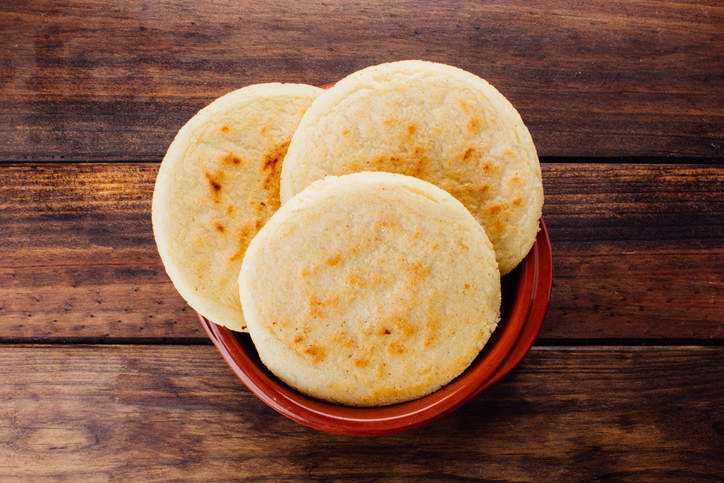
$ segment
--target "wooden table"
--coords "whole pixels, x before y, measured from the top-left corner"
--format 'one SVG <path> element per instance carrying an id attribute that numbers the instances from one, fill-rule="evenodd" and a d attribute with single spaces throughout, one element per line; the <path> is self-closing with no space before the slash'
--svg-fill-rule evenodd
<path id="1" fill-rule="evenodd" d="M 441 2 L 374 0 L 366 2 L 231 1 L 201 2 L 5 0 L 0 11 L 0 481 L 331 481 L 724 481 L 724 15 L 722 1 L 533 1 Z M 256 398 L 231 372 L 169 280 L 157 255 L 150 223 L 151 196 L 159 163 L 176 132 L 196 111 L 220 95 L 254 82 L 285 81 L 323 85 L 371 64 L 414 57 L 456 65 L 488 79 L 519 109 L 535 140 L 541 158 L 546 198 L 544 213 L 553 245 L 555 280 L 547 318 L 533 349 L 510 375 L 457 412 L 423 428 L 391 436 L 362 438 L 323 433 L 285 419 Z"/>

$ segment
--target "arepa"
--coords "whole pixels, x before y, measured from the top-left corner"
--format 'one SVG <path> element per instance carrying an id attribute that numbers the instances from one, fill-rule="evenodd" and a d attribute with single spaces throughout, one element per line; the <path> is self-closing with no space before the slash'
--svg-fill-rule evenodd
<path id="1" fill-rule="evenodd" d="M 532 139 L 519 114 L 507 99 L 486 81 L 473 74 L 451 66 L 431 62 L 410 60 L 372 66 L 349 75 L 318 97 L 303 118 L 293 138 L 282 170 L 281 197 L 282 204 L 313 182 L 329 175 L 340 175 L 363 171 L 386 171 L 413 176 L 430 182 L 447 191 L 464 204 L 486 231 L 495 248 L 501 274 L 509 273 L 526 256 L 535 241 L 543 204 L 543 192 L 539 162 Z"/>
<path id="2" fill-rule="evenodd" d="M 251 338 L 263 363 L 285 383 L 303 393 L 322 400 L 352 406 L 381 406 L 412 400 L 434 392 L 463 372 L 478 355 L 499 322 L 501 297 L 500 277 L 494 252 L 483 229 L 460 202 L 441 189 L 416 178 L 384 172 L 365 172 L 319 180 L 286 202 L 249 244 L 239 276 L 240 298 Z"/>
<path id="3" fill-rule="evenodd" d="M 154 189 L 152 208 L 153 231 L 159 252 L 167 272 L 178 291 L 192 308 L 212 321 L 237 331 L 245 328 L 238 292 L 238 276 L 244 254 L 249 242 L 272 214 L 279 208 L 279 174 L 290 140 L 302 116 L 321 89 L 308 85 L 272 83 L 249 86 L 222 96 L 200 111 L 183 126 L 171 144 L 161 164 Z"/>

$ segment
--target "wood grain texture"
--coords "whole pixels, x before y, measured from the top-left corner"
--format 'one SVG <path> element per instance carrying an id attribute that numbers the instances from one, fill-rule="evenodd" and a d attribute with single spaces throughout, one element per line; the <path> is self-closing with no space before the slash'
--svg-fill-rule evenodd
<path id="1" fill-rule="evenodd" d="M 143 0 L 5 0 L 0 3 L 0 482 L 220 481 L 555 481 L 721 482 L 724 471 L 724 131 L 724 6 L 719 0 L 628 1 L 518 0 L 461 1 L 385 0 L 150 2 Z M 424 428 L 385 437 L 353 438 L 319 432 L 290 421 L 263 404 L 232 373 L 166 275 L 155 248 L 150 220 L 151 197 L 159 162 L 178 129 L 201 108 L 227 92 L 254 83 L 280 81 L 323 85 L 372 64 L 414 58 L 453 64 L 487 79 L 518 107 L 544 161 L 545 217 L 553 245 L 555 276 L 550 308 L 538 340 L 518 368 L 462 409 Z"/>
<path id="2" fill-rule="evenodd" d="M 543 173 L 546 198 L 544 213 L 553 245 L 554 286 L 550 307 L 540 337 L 549 343 L 569 339 L 694 339 L 702 341 L 724 341 L 724 166 L 544 164 Z M 196 342 L 207 340 L 193 311 L 188 308 L 168 279 L 155 249 L 150 220 L 150 203 L 158 165 L 154 163 L 23 166 L 0 166 L 0 340 L 151 341 L 156 340 Z"/>
<path id="3" fill-rule="evenodd" d="M 158 164 L 90 165 L 3 166 L 0 170 L 0 204 L 3 214 L 0 220 L 0 314 L 3 336 L 12 338 L 103 339 L 165 340 L 178 338 L 207 339 L 194 313 L 179 295 L 168 278 L 155 247 L 150 217 L 153 188 Z"/>
<path id="4" fill-rule="evenodd" d="M 531 131 L 540 153 L 545 156 L 688 156 L 722 159 L 724 152 L 724 8 L 719 1 L 631 2 L 622 0 L 589 2 L 542 0 L 531 1 L 431 2 L 421 0 L 352 2 L 344 1 L 173 2 L 119 1 L 111 6 L 98 0 L 68 1 L 4 1 L 0 7 L 0 161 L 113 161 L 160 160 L 177 130 L 199 109 L 224 93 L 252 83 L 279 81 L 320 85 L 335 81 L 363 67 L 387 61 L 416 58 L 452 64 L 488 79 L 518 108 Z"/>
<path id="5" fill-rule="evenodd" d="M 724 180 L 724 166 L 598 165 L 544 165 L 545 208 L 544 213 L 554 250 L 554 285 L 549 314 L 540 336 L 544 338 L 677 338 L 724 339 Z"/>
<path id="6" fill-rule="evenodd" d="M 381 481 L 599 481 L 717 481 L 724 472 L 724 379 L 720 370 L 724 360 L 723 348 L 675 349 L 668 348 L 534 349 L 514 372 L 457 412 L 413 432 L 374 438 L 344 437 L 306 428 L 275 413 L 249 392 L 225 365 L 214 348 L 206 346 L 0 346 L 0 478 L 4 483 L 59 481 L 105 482 L 110 481 Z"/>

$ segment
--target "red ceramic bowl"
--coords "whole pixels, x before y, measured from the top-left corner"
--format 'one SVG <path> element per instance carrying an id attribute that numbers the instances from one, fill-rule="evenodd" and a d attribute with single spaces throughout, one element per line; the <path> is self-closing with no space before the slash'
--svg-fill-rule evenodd
<path id="1" fill-rule="evenodd" d="M 348 407 L 322 402 L 306 396 L 287 386 L 268 371 L 259 358 L 249 334 L 235 332 L 213 323 L 199 315 L 201 322 L 211 339 L 226 361 L 247 387 L 273 409 L 293 420 L 310 427 L 334 433 L 362 436 L 384 435 L 414 429 L 429 423 L 457 409 L 497 381 L 515 367 L 530 349 L 542 326 L 551 293 L 553 268 L 550 242 L 546 226 L 541 218 L 541 229 L 529 254 L 515 270 L 502 278 L 502 296 L 501 321 L 481 353 L 463 374 L 433 394 L 409 402 L 377 408 L 362 408 Z"/>

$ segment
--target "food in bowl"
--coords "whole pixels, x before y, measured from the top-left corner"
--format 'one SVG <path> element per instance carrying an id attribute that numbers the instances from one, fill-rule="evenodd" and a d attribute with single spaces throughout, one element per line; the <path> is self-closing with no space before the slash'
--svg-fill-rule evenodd
<path id="1" fill-rule="evenodd" d="M 527 255 L 536 238 L 543 205 L 543 192 L 539 160 L 530 134 L 517 111 L 501 93 L 480 77 L 455 67 L 431 62 L 411 60 L 371 66 L 348 76 L 318 96 L 302 119 L 293 137 L 282 168 L 280 194 L 283 203 L 311 183 L 330 175 L 340 175 L 363 171 L 386 171 L 417 177 L 444 189 L 461 201 L 485 230 L 495 249 L 501 275 L 508 273 Z"/>
<path id="2" fill-rule="evenodd" d="M 224 357 L 250 388 L 270 405 L 298 421 L 323 429 L 379 434 L 392 428 L 346 429 L 351 420 L 373 425 L 382 417 L 398 430 L 436 418 L 457 406 L 510 369 L 528 349 L 540 326 L 550 290 L 550 263 L 538 265 L 543 195 L 540 168 L 533 143 L 518 113 L 500 93 L 482 79 L 454 67 L 419 61 L 403 61 L 362 69 L 325 91 L 305 85 L 293 106 L 261 99 L 225 114 L 217 101 L 204 110 L 215 113 L 202 122 L 193 120 L 177 136 L 161 166 L 154 196 L 153 223 L 160 254 L 175 286 L 194 309 Z M 524 269 L 513 293 L 503 289 L 501 329 L 495 327 L 501 315 L 501 275 L 516 276 L 517 266 Z M 247 156 L 228 156 L 241 148 L 256 160 L 247 172 L 237 171 Z M 246 357 L 250 344 L 277 377 L 260 370 L 261 360 Z M 252 332 L 253 343 L 237 346 L 232 333 Z M 486 242 L 468 240 L 457 247 L 450 239 L 482 234 Z M 477 263 L 466 257 L 459 246 L 476 250 Z M 289 408 L 279 409 L 283 398 L 295 401 Z M 310 222 L 305 205 L 320 217 Z M 264 143 L 270 131 L 278 142 Z M 250 86 L 239 91 L 253 92 L 263 87 Z M 389 357 L 396 351 L 405 355 L 394 361 Z M 320 202 L 329 195 L 341 200 Z M 452 209 L 443 217 L 436 209 Z M 310 423 L 317 411 L 323 418 Z M 284 129 L 274 129 L 277 117 Z M 286 236 L 295 228 L 299 237 Z"/>
<path id="3" fill-rule="evenodd" d="M 464 373 L 439 390 L 421 398 L 398 404 L 376 407 L 354 407 L 330 403 L 306 396 L 283 383 L 268 370 L 261 361 L 248 333 L 232 331 L 199 315 L 200 323 L 231 369 L 247 387 L 267 405 L 291 420 L 315 429 L 346 435 L 363 436 L 376 436 L 408 431 L 429 424 L 458 409 L 509 373 L 524 357 L 534 342 L 542 326 L 551 292 L 553 271 L 550 240 L 542 218 L 536 242 L 526 258 L 512 272 L 501 278 L 502 293 L 501 320 L 480 354 Z"/>
<path id="4" fill-rule="evenodd" d="M 408 401 L 432 393 L 462 373 L 479 354 L 499 321 L 501 298 L 500 277 L 493 249 L 484 230 L 463 205 L 444 190 L 416 178 L 384 172 L 364 172 L 326 179 L 314 183 L 284 204 L 252 240 L 246 252 L 239 277 L 240 297 L 249 332 L 262 361 L 280 380 L 307 395 L 330 402 L 354 406 L 380 406 Z"/>
<path id="5" fill-rule="evenodd" d="M 192 308 L 217 323 L 237 331 L 246 329 L 238 294 L 238 275 L 246 248 L 259 229 L 279 207 L 279 181 L 281 166 L 292 136 L 303 114 L 323 89 L 307 85 L 270 83 L 249 86 L 222 96 L 193 116 L 181 129 L 170 146 L 161 164 L 155 186 L 152 205 L 152 222 L 157 247 L 167 272 L 178 291 Z"/>

